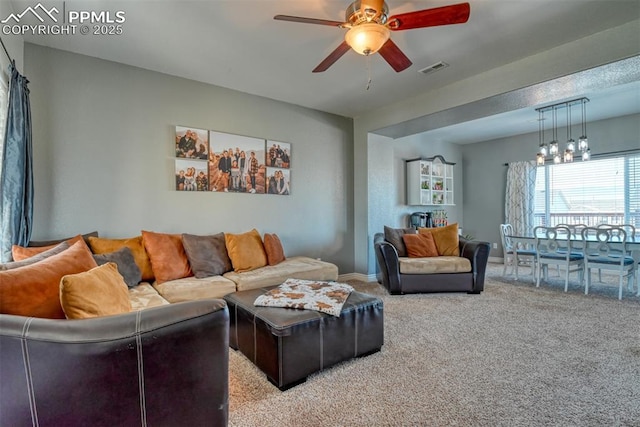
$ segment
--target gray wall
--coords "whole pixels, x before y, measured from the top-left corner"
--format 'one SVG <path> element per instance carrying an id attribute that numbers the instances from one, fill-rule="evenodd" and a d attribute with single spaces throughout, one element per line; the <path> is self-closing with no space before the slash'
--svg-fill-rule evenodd
<path id="1" fill-rule="evenodd" d="M 507 167 L 503 164 L 517 161 L 534 160 L 538 144 L 538 133 L 527 134 L 461 146 L 462 150 L 463 175 L 470 178 L 464 181 L 464 206 L 463 210 L 465 233 L 473 234 L 476 238 L 498 244 L 498 249 L 492 249 L 491 256 L 502 257 L 499 229 L 499 224 L 504 222 L 504 210 Z M 640 115 L 636 114 L 616 118 L 588 123 L 588 136 L 592 155 L 618 151 L 640 149 Z M 565 135 L 565 128 L 558 128 L 558 135 Z"/>
<path id="2" fill-rule="evenodd" d="M 287 256 L 304 254 L 337 263 L 341 273 L 353 273 L 353 188 L 351 180 L 353 161 L 352 120 L 260 97 L 128 66 L 26 43 L 25 48 L 25 69 L 30 80 L 33 122 L 35 189 L 34 239 L 57 238 L 98 229 L 101 236 L 115 238 L 137 236 L 142 229 L 160 232 L 206 234 L 220 232 L 244 232 L 255 227 L 261 232 L 275 232 L 281 237 Z M 286 142 L 292 144 L 291 196 L 174 191 L 174 148 L 175 124 Z"/>

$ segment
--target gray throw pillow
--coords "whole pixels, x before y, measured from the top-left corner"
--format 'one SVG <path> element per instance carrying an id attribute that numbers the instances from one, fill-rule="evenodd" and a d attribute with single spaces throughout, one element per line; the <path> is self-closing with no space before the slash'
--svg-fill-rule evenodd
<path id="1" fill-rule="evenodd" d="M 123 277 L 128 287 L 134 287 L 139 284 L 142 279 L 141 271 L 135 261 L 133 253 L 129 247 L 124 247 L 114 252 L 99 254 L 94 254 L 93 257 L 98 265 L 102 265 L 112 261 L 117 265 L 118 271 Z"/>
<path id="2" fill-rule="evenodd" d="M 62 252 L 70 247 L 70 246 L 67 242 L 63 242 L 52 248 L 31 257 L 20 261 L 9 262 L 4 264 L 0 264 L 0 271 L 9 270 L 33 264 L 52 256 Z"/>
<path id="3" fill-rule="evenodd" d="M 227 252 L 224 233 L 219 233 L 214 235 L 202 236 L 187 234 L 182 234 L 182 240 L 185 251 L 193 272 L 196 278 L 200 278 L 221 275 L 233 269 L 232 264 Z"/>
<path id="4" fill-rule="evenodd" d="M 407 257 L 407 250 L 402 236 L 405 234 L 416 234 L 417 230 L 410 228 L 393 228 L 384 226 L 384 232 L 385 240 L 393 245 L 396 249 L 399 257 Z"/>

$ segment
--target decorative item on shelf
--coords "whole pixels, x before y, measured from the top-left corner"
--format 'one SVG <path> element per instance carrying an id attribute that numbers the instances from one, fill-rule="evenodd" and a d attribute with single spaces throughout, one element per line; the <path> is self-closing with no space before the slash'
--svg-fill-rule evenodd
<path id="1" fill-rule="evenodd" d="M 447 214 L 448 213 L 444 210 L 439 209 L 441 210 L 434 210 L 432 213 L 433 218 L 432 223 L 433 221 L 433 227 L 443 227 L 448 225 Z"/>
<path id="2" fill-rule="evenodd" d="M 552 160 L 556 165 L 562 161 L 569 163 L 573 161 L 576 150 L 576 143 L 571 136 L 572 120 L 571 110 L 574 105 L 581 104 L 582 112 L 582 135 L 578 141 L 578 148 L 580 151 L 581 160 L 586 161 L 590 159 L 590 151 L 586 134 L 586 104 L 590 99 L 583 97 L 535 109 L 539 114 L 539 148 L 536 157 L 536 163 L 543 166 L 547 160 Z M 561 153 L 557 137 L 558 124 L 557 115 L 558 110 L 566 107 L 566 123 L 567 139 L 565 149 Z M 545 142 L 544 113 L 548 111 L 552 111 L 552 141 L 547 145 Z"/>

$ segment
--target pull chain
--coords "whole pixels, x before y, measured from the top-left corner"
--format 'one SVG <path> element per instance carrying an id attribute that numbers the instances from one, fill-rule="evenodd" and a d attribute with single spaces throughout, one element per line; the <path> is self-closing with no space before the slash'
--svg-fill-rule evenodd
<path id="1" fill-rule="evenodd" d="M 371 81 L 372 81 L 371 76 L 371 60 L 370 55 L 367 55 L 366 57 L 367 75 L 367 79 L 366 90 L 368 90 L 370 89 Z"/>

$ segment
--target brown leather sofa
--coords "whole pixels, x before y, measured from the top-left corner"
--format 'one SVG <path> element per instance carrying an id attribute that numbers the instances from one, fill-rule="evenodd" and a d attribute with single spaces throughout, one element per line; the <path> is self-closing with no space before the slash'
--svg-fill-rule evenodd
<path id="1" fill-rule="evenodd" d="M 388 291 L 393 294 L 440 292 L 464 292 L 478 294 L 484 290 L 484 282 L 490 247 L 489 242 L 472 241 L 459 237 L 459 244 L 460 256 L 469 259 L 471 266 L 470 271 L 450 273 L 407 274 L 402 272 L 401 263 L 396 248 L 386 240 L 383 233 L 376 233 L 374 237 L 374 248 L 378 267 L 377 278 L 379 283 L 383 284 Z"/>
<path id="2" fill-rule="evenodd" d="M 81 320 L 54 320 L 0 314 L 0 426 L 6 426 L 179 426 L 225 426 L 228 421 L 228 383 L 229 315 L 226 303 L 218 298 L 173 304 L 114 316 Z"/>

